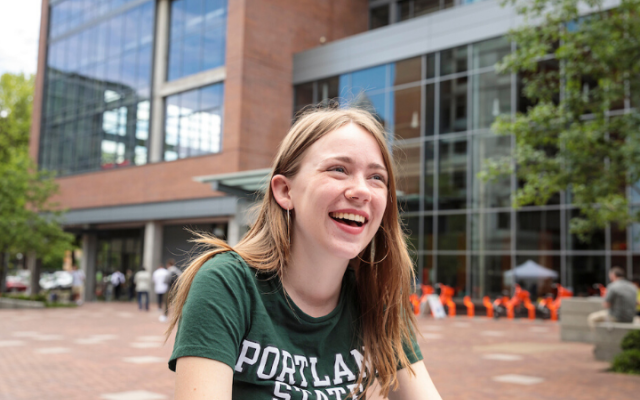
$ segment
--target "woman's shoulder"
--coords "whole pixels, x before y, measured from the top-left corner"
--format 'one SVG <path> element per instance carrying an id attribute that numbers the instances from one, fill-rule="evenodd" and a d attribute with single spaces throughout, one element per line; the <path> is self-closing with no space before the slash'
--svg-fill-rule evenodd
<path id="1" fill-rule="evenodd" d="M 236 252 L 231 251 L 227 251 L 222 253 L 218 253 L 202 264 L 195 277 L 195 281 L 215 279 L 230 282 L 234 281 L 240 283 L 244 282 L 253 276 L 252 269 Z"/>

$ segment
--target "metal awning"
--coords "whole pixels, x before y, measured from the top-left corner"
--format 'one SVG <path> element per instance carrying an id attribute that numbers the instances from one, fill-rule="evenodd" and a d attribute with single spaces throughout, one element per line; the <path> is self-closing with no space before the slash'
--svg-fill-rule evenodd
<path id="1" fill-rule="evenodd" d="M 242 198 L 255 199 L 263 194 L 266 190 L 271 170 L 270 168 L 260 169 L 232 173 L 201 176 L 194 177 L 193 180 L 202 183 L 210 184 L 213 190 L 225 193 L 234 196 Z"/>

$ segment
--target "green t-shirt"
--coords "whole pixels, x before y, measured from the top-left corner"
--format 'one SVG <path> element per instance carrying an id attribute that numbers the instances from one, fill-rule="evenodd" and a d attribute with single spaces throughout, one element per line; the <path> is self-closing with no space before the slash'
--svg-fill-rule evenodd
<path id="1" fill-rule="evenodd" d="M 304 313 L 284 294 L 278 276 L 261 274 L 250 268 L 236 253 L 228 252 L 216 256 L 204 264 L 194 278 L 179 325 L 169 368 L 175 371 L 177 357 L 194 356 L 217 360 L 230 366 L 234 371 L 232 398 L 256 400 L 286 399 L 291 400 L 326 400 L 346 398 L 355 385 L 362 360 L 362 347 L 358 338 L 356 285 L 354 271 L 348 270 L 343 280 L 338 306 L 326 316 L 315 318 Z M 404 348 L 411 364 L 423 358 L 417 343 L 413 339 L 414 355 L 410 348 Z M 308 284 L 314 284 L 311 276 Z"/>

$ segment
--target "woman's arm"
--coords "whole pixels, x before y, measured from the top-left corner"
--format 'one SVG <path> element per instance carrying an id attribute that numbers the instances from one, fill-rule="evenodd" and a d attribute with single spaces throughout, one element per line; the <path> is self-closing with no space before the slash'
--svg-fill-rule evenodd
<path id="1" fill-rule="evenodd" d="M 181 357 L 177 359 L 176 370 L 175 393 L 175 400 L 198 400 L 202 399 L 211 400 L 232 400 L 233 371 L 231 367 L 221 362 L 205 358 L 197 357 Z"/>
<path id="2" fill-rule="evenodd" d="M 429 375 L 423 361 L 418 361 L 410 366 L 416 374 L 412 377 L 407 367 L 397 372 L 397 376 L 399 384 L 397 390 L 389 392 L 388 400 L 442 400 Z M 381 400 L 386 399 L 379 394 L 379 386 L 377 380 L 372 387 L 367 390 L 367 399 L 374 400 Z"/>

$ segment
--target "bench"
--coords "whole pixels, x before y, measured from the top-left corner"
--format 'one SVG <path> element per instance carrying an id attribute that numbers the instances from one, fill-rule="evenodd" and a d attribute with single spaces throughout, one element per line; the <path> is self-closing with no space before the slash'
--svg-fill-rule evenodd
<path id="1" fill-rule="evenodd" d="M 622 340 L 627 333 L 634 330 L 640 330 L 640 323 L 614 323 L 604 322 L 606 323 L 601 323 L 596 326 L 594 340 L 594 356 L 596 360 L 609 362 L 613 361 L 614 357 L 622 351 L 620 345 Z"/>
<path id="2" fill-rule="evenodd" d="M 593 312 L 603 310 L 603 299 L 600 297 L 576 298 L 578 297 L 568 297 L 562 299 L 559 322 L 560 326 L 560 336 L 562 341 L 574 342 L 593 343 L 594 339 L 593 334 L 588 326 L 587 319 L 588 315 Z"/>

